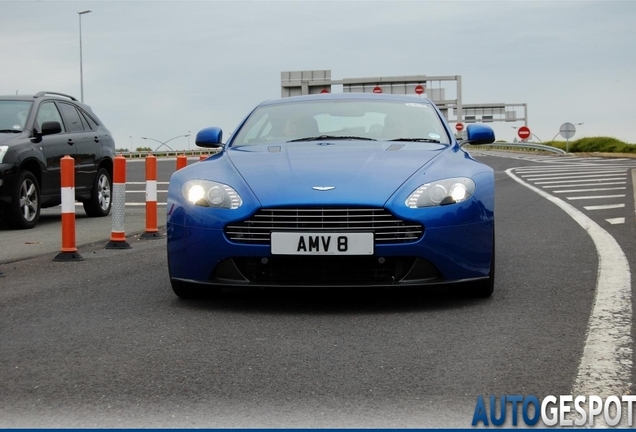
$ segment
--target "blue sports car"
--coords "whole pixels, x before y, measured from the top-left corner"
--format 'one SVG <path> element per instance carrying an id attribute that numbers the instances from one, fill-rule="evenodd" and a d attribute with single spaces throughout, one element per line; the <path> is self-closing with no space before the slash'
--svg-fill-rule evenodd
<path id="1" fill-rule="evenodd" d="M 195 297 L 227 287 L 369 287 L 424 286 L 460 282 L 473 296 L 491 296 L 494 282 L 494 174 L 491 168 L 477 161 L 461 148 L 464 144 L 486 144 L 495 141 L 492 129 L 479 123 L 467 126 L 467 139 L 459 143 L 438 108 L 429 99 L 406 96 L 351 93 L 292 97 L 260 104 L 246 117 L 226 143 L 222 143 L 222 129 L 213 126 L 199 131 L 196 138 L 197 146 L 220 149 L 218 153 L 172 174 L 167 201 L 167 247 L 170 281 L 175 294 L 183 298 Z"/>

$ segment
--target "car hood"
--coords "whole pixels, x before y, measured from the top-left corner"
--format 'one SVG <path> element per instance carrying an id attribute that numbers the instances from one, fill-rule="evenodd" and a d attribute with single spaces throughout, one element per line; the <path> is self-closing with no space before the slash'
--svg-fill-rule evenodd
<path id="1" fill-rule="evenodd" d="M 364 142 L 313 142 L 242 146 L 228 149 L 227 154 L 263 207 L 286 205 L 345 205 L 349 204 L 382 206 L 401 185 L 424 165 L 441 153 L 448 146 L 427 143 Z"/>
<path id="2" fill-rule="evenodd" d="M 0 144 L 5 143 L 3 142 L 9 141 L 17 137 L 18 136 L 20 136 L 20 134 L 12 133 L 0 133 Z"/>

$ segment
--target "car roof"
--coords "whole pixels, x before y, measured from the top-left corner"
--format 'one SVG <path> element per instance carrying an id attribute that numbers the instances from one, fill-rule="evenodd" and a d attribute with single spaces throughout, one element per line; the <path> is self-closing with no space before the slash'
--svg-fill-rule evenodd
<path id="1" fill-rule="evenodd" d="M 317 94 L 289 97 L 262 102 L 260 106 L 312 101 L 321 100 L 331 100 L 335 101 L 340 100 L 366 100 L 371 101 L 375 100 L 382 101 L 391 101 L 414 102 L 420 103 L 433 104 L 430 99 L 423 97 L 417 97 L 404 95 L 390 94 L 358 93 L 328 93 L 324 94 Z"/>
<path id="2" fill-rule="evenodd" d="M 61 93 L 46 91 L 42 91 L 32 95 L 33 94 L 25 95 L 1 95 L 0 100 L 25 101 L 30 101 L 41 98 L 61 100 L 64 101 L 71 101 L 77 103 L 81 105 L 81 103 L 73 96 Z"/>
<path id="3" fill-rule="evenodd" d="M 96 117 L 95 114 L 90 106 L 79 101 L 75 97 L 68 95 L 60 93 L 43 91 L 38 93 L 34 95 L 0 95 L 0 101 L 28 101 L 32 102 L 38 99 L 55 100 L 74 103 L 82 108 Z"/>
<path id="4" fill-rule="evenodd" d="M 15 95 L 11 96 L 7 95 L 2 95 L 1 97 L 0 95 L 0 100 L 22 101 L 31 101 L 34 99 L 34 95 Z"/>

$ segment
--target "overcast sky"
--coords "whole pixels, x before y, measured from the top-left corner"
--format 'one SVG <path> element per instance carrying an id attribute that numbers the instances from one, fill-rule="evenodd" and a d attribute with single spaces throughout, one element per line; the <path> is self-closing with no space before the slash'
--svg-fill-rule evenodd
<path id="1" fill-rule="evenodd" d="M 193 137 L 175 139 L 168 145 L 178 149 L 194 148 L 194 134 L 206 126 L 221 126 L 228 135 L 258 102 L 280 97 L 280 71 L 330 69 L 333 79 L 405 75 L 462 75 L 463 103 L 528 103 L 529 128 L 541 141 L 551 140 L 564 122 L 580 123 L 575 137 L 609 135 L 636 144 L 636 113 L 630 108 L 636 100 L 636 1 L 422 1 L 142 1 L 0 1 L 1 94 L 31 94 L 43 90 L 67 93 L 80 98 L 79 11 L 90 9 L 93 13 L 82 15 L 84 99 L 111 130 L 120 149 L 134 147 L 159 145 L 140 138 L 144 136 L 163 141 L 192 131 Z M 498 139 L 512 140 L 520 123 L 492 123 Z"/>

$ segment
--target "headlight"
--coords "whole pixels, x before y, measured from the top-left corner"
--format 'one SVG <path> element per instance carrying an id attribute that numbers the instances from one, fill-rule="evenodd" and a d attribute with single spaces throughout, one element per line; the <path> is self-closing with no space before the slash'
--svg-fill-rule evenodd
<path id="1" fill-rule="evenodd" d="M 475 184 L 471 179 L 461 177 L 435 181 L 421 186 L 411 193 L 405 202 L 406 206 L 410 208 L 417 208 L 451 204 L 464 201 L 470 197 L 475 192 Z"/>
<path id="2" fill-rule="evenodd" d="M 234 189 L 227 185 L 211 181 L 201 180 L 190 180 L 185 183 L 182 188 L 182 194 L 186 200 L 193 204 L 200 206 L 207 207 L 231 209 L 236 209 L 242 205 L 242 200 L 238 194 Z"/>
<path id="3" fill-rule="evenodd" d="M 3 161 L 3 159 L 8 150 L 8 146 L 0 146 L 0 163 L 4 162 Z"/>

